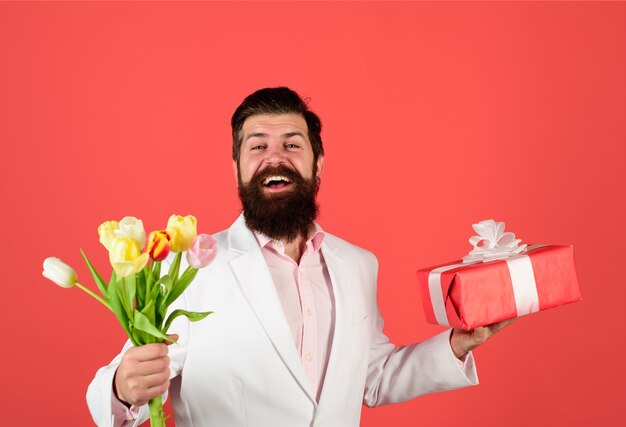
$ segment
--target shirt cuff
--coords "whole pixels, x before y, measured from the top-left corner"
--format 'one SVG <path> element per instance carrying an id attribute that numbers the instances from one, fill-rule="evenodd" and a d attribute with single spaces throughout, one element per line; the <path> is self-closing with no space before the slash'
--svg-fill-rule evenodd
<path id="1" fill-rule="evenodd" d="M 460 359 L 455 356 L 450 345 L 450 354 L 453 356 L 457 363 L 459 368 L 463 373 L 472 383 L 477 384 L 478 382 L 476 371 L 475 364 L 472 352 L 470 351 L 467 353 Z M 452 333 L 452 330 L 450 330 L 450 338 Z"/>
<path id="2" fill-rule="evenodd" d="M 460 359 L 457 358 L 457 362 L 459 367 L 463 370 L 465 370 L 465 367 L 466 363 L 469 353 L 467 353 Z"/>
<path id="3" fill-rule="evenodd" d="M 139 412 L 140 407 L 134 406 L 128 407 L 116 397 L 115 393 L 112 390 L 111 395 L 111 411 L 113 416 L 116 421 L 115 425 L 120 425 L 116 420 L 125 421 L 133 421 L 137 419 Z"/>

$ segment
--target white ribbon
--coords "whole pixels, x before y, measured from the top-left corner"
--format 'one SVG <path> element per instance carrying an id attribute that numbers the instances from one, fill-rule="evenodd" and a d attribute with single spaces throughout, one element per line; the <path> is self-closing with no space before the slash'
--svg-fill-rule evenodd
<path id="1" fill-rule="evenodd" d="M 539 311 L 538 296 L 534 274 L 531 261 L 528 255 L 520 255 L 505 260 L 507 264 L 510 274 L 517 312 L 517 316 L 533 313 Z"/>
<path id="2" fill-rule="evenodd" d="M 449 320 L 446 312 L 445 303 L 447 295 L 444 295 L 441 282 L 441 274 L 446 271 L 472 264 L 504 259 L 507 264 L 511 279 L 517 313 L 518 317 L 539 311 L 538 294 L 532 266 L 529 256 L 522 253 L 545 245 L 534 245 L 528 248 L 526 244 L 520 246 L 521 239 L 515 239 L 515 234 L 510 232 L 504 232 L 504 223 L 491 220 L 486 220 L 473 225 L 474 230 L 480 235 L 470 238 L 470 242 L 475 248 L 464 258 L 462 263 L 457 263 L 436 268 L 429 273 L 428 282 L 431 302 L 437 323 L 442 325 L 449 326 Z"/>
<path id="3" fill-rule="evenodd" d="M 437 323 L 441 325 L 449 326 L 449 323 L 445 306 L 445 300 L 446 294 L 444 296 L 441 281 L 441 274 L 446 271 L 466 265 L 467 264 L 461 263 L 439 267 L 434 269 L 429 273 L 428 280 L 431 302 Z"/>
<path id="4" fill-rule="evenodd" d="M 526 244 L 518 245 L 522 240 L 515 238 L 515 234 L 511 232 L 504 232 L 505 225 L 504 222 L 497 222 L 492 219 L 480 221 L 478 224 L 473 224 L 473 228 L 479 235 L 473 236 L 469 239 L 470 244 L 474 247 L 472 251 L 462 259 L 466 262 L 480 261 L 485 262 L 494 260 L 503 259 L 522 253 L 526 251 Z"/>

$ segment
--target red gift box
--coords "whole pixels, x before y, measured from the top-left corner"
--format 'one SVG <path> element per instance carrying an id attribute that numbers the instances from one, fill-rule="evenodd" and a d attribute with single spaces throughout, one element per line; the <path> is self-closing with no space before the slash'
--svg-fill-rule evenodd
<path id="1" fill-rule="evenodd" d="M 469 329 L 528 314 L 581 300 L 581 296 L 576 273 L 572 246 L 544 245 L 528 246 L 526 252 L 496 261 L 473 261 L 464 263 L 461 261 L 419 270 L 417 274 L 427 321 L 430 323 Z"/>

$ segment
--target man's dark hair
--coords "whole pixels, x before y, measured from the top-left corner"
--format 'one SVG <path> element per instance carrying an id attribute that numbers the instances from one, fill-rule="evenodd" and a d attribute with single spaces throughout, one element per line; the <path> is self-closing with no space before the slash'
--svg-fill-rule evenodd
<path id="1" fill-rule="evenodd" d="M 247 96 L 235 111 L 231 119 L 232 137 L 233 142 L 232 149 L 232 158 L 237 162 L 239 161 L 242 139 L 242 128 L 246 119 L 251 116 L 265 114 L 271 115 L 295 113 L 300 115 L 305 119 L 308 129 L 308 136 L 311 143 L 314 156 L 314 164 L 319 156 L 324 154 L 321 136 L 321 122 L 318 116 L 308 108 L 307 103 L 294 91 L 286 87 L 277 87 L 275 88 L 263 88 Z"/>

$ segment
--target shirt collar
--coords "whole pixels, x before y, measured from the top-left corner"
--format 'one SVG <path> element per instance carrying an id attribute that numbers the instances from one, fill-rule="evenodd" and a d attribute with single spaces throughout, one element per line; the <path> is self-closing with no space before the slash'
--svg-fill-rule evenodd
<path id="1" fill-rule="evenodd" d="M 317 252 L 320 249 L 326 234 L 318 223 L 315 221 L 309 231 L 308 237 L 305 244 L 311 243 L 313 247 L 313 251 Z M 257 241 L 262 249 L 275 240 L 259 232 L 253 231 L 253 233 L 257 240 Z"/>

